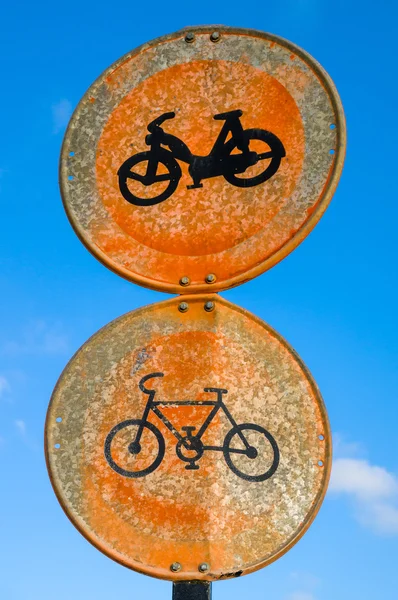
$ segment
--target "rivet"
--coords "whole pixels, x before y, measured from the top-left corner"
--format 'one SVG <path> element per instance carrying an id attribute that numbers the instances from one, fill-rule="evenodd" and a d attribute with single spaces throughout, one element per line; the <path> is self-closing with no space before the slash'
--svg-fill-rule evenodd
<path id="1" fill-rule="evenodd" d="M 184 286 L 188 286 L 190 283 L 190 278 L 186 276 L 182 276 L 180 280 L 180 285 Z"/>
<path id="2" fill-rule="evenodd" d="M 188 43 L 192 43 L 195 39 L 195 36 L 193 32 L 188 32 L 185 37 L 185 41 Z"/>
<path id="3" fill-rule="evenodd" d="M 184 302 L 181 302 L 178 307 L 179 311 L 185 313 L 183 312 L 187 312 L 189 307 L 188 303 Z"/>
<path id="4" fill-rule="evenodd" d="M 220 33 L 216 31 L 213 31 L 210 36 L 210 40 L 213 42 L 218 42 L 220 39 Z"/>
<path id="5" fill-rule="evenodd" d="M 204 306 L 205 311 L 210 312 L 214 310 L 215 306 L 214 302 L 210 301 L 207 301 Z"/>
<path id="6" fill-rule="evenodd" d="M 206 283 L 210 284 L 215 282 L 216 280 L 216 276 L 214 274 L 210 273 L 205 278 Z"/>
<path id="7" fill-rule="evenodd" d="M 209 565 L 206 563 L 201 563 L 198 568 L 199 571 L 203 573 L 209 570 Z"/>
<path id="8" fill-rule="evenodd" d="M 173 572 L 177 572 L 181 570 L 181 564 L 179 562 L 175 562 L 171 564 L 170 569 Z"/>

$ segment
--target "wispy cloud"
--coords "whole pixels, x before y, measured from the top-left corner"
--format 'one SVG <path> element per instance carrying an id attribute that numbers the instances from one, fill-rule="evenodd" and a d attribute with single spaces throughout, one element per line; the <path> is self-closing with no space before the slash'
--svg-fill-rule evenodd
<path id="1" fill-rule="evenodd" d="M 292 593 L 288 596 L 286 600 L 316 600 L 315 596 L 311 593 L 298 591 Z"/>
<path id="2" fill-rule="evenodd" d="M 362 525 L 370 529 L 375 533 L 381 535 L 398 535 L 398 477 L 383 467 L 371 464 L 366 460 L 355 458 L 338 458 L 334 462 L 329 490 L 333 494 L 345 495 L 351 500 L 356 518 Z"/>
<path id="3" fill-rule="evenodd" d="M 22 437 L 25 437 L 26 435 L 26 423 L 22 420 L 15 420 L 15 425 L 19 433 Z"/>
<path id="4" fill-rule="evenodd" d="M 348 458 L 355 457 L 364 456 L 365 450 L 362 444 L 348 440 L 344 434 L 338 433 L 334 433 L 333 438 L 333 450 L 335 458 Z"/>
<path id="5" fill-rule="evenodd" d="M 22 419 L 18 419 L 14 421 L 15 427 L 19 436 L 27 447 L 34 451 L 38 451 L 40 447 L 37 442 L 28 431 L 27 423 Z"/>
<path id="6" fill-rule="evenodd" d="M 19 337 L 19 339 L 13 340 L 6 340 L 0 347 L 1 354 L 12 355 L 30 354 L 35 355 L 45 354 L 49 355 L 60 354 L 65 354 L 68 350 L 68 336 L 63 332 L 62 327 L 59 323 L 48 323 L 43 320 L 37 320 L 27 324 L 24 330 Z"/>
<path id="7" fill-rule="evenodd" d="M 68 123 L 72 113 L 72 105 L 70 101 L 66 99 L 62 99 L 55 104 L 53 104 L 51 108 L 52 112 L 53 129 L 53 133 L 56 134 L 66 127 Z"/>
<path id="8" fill-rule="evenodd" d="M 295 589 L 289 593 L 285 600 L 316 600 L 315 590 L 320 586 L 321 580 L 311 573 L 300 571 L 294 571 L 290 573 L 289 577 Z"/>
<path id="9" fill-rule="evenodd" d="M 1 375 L 0 376 L 0 399 L 7 395 L 11 390 L 11 386 L 10 386 L 9 382 L 5 376 Z"/>

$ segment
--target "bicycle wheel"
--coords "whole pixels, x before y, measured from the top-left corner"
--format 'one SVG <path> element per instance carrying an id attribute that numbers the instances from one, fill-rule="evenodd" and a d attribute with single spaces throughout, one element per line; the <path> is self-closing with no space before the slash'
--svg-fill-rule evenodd
<path id="1" fill-rule="evenodd" d="M 135 438 L 139 427 L 143 421 L 130 419 L 122 422 L 117 425 L 111 430 L 106 439 L 104 447 L 104 451 L 106 459 L 109 465 L 114 471 L 123 476 L 133 478 L 143 477 L 153 472 L 160 464 L 164 456 L 165 450 L 165 442 L 161 433 L 152 423 L 146 422 L 143 425 L 142 435 L 139 443 L 135 442 Z"/>
<path id="2" fill-rule="evenodd" d="M 251 187 L 256 186 L 270 179 L 278 170 L 282 159 L 285 155 L 285 150 L 283 145 L 277 136 L 263 129 L 249 129 L 244 131 L 244 137 L 248 144 L 249 150 L 253 151 L 250 147 L 250 141 L 255 140 L 261 141 L 267 145 L 263 152 L 256 151 L 258 156 L 258 162 L 265 160 L 268 163 L 263 171 L 253 176 L 244 177 L 244 173 L 242 173 L 242 177 L 238 177 L 236 173 L 225 173 L 224 178 L 230 183 L 238 187 Z M 230 139 L 224 146 L 226 155 L 232 154 L 237 145 L 234 139 Z"/>
<path id="3" fill-rule="evenodd" d="M 225 460 L 229 468 L 238 476 L 248 481 L 260 482 L 270 478 L 274 474 L 278 467 L 279 463 L 279 450 L 276 441 L 270 433 L 259 425 L 247 423 L 232 428 L 227 434 L 224 441 L 223 451 Z M 247 449 L 238 432 L 241 433 L 250 446 Z"/>
<path id="4" fill-rule="evenodd" d="M 170 152 L 165 150 L 156 153 L 157 167 L 156 174 L 150 178 L 147 174 L 149 163 L 154 157 L 152 151 L 147 151 L 135 154 L 124 162 L 118 170 L 119 186 L 121 192 L 126 201 L 137 206 L 152 206 L 162 202 L 169 198 L 175 191 L 182 173 L 179 165 Z M 146 192 L 149 187 L 152 194 Z M 167 184 L 165 189 L 164 185 L 165 181 Z"/>

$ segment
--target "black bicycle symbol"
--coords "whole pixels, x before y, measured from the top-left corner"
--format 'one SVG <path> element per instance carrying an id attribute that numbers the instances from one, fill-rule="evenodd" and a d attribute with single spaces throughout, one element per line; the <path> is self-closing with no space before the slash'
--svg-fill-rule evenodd
<path id="1" fill-rule="evenodd" d="M 175 112 L 164 113 L 148 125 L 149 135 L 144 139 L 150 150 L 133 155 L 124 162 L 118 170 L 119 186 L 122 195 L 129 203 L 140 206 L 150 206 L 163 202 L 173 194 L 183 173 L 177 159 L 189 164 L 189 173 L 194 183 L 186 188 L 191 189 L 204 187 L 200 180 L 219 176 L 223 176 L 232 185 L 243 188 L 256 186 L 268 180 L 276 173 L 285 154 L 284 146 L 277 136 L 264 129 L 243 129 L 240 119 L 243 110 L 234 110 L 213 116 L 215 120 L 224 120 L 225 122 L 209 155 L 205 156 L 193 155 L 185 143 L 177 137 L 164 132 L 160 124 L 175 117 Z M 147 187 L 160 182 L 168 182 L 167 188 L 151 198 L 140 197 L 131 191 L 128 184 L 129 180 L 134 180 Z M 262 160 L 269 161 L 262 172 L 251 177 L 243 178 L 237 176 Z M 261 154 L 249 149 L 250 140 L 258 140 L 265 143 L 267 147 Z M 134 168 L 142 162 L 137 172 Z M 159 172 L 159 164 L 164 166 Z M 230 132 L 231 138 L 226 141 Z M 167 146 L 169 150 L 160 146 Z"/>
<path id="2" fill-rule="evenodd" d="M 140 379 L 139 386 L 140 390 L 149 396 L 141 419 L 128 419 L 116 425 L 107 436 L 104 447 L 105 456 L 108 463 L 115 472 L 123 476 L 133 478 L 144 477 L 157 469 L 163 460 L 165 452 L 165 440 L 159 429 L 148 420 L 150 411 L 154 412 L 161 421 L 173 434 L 177 440 L 176 453 L 180 460 L 187 463 L 185 470 L 196 470 L 200 467 L 197 463 L 205 451 L 215 451 L 222 452 L 227 465 L 236 475 L 248 481 L 260 482 L 270 478 L 279 466 L 279 451 L 277 443 L 271 434 L 261 426 L 251 423 L 237 424 L 223 401 L 223 395 L 228 394 L 227 390 L 220 388 L 205 388 L 204 392 L 217 393 L 217 400 L 201 401 L 155 401 L 156 391 L 145 387 L 145 383 L 152 378 L 163 377 L 164 373 L 152 373 Z M 161 411 L 160 406 L 172 406 L 212 406 L 212 409 L 197 433 L 193 433 L 197 427 L 191 426 L 182 427 L 183 434 L 179 432 Z M 205 445 L 202 438 L 219 410 L 222 410 L 233 427 L 226 435 L 222 446 Z M 118 462 L 122 456 L 128 459 L 123 468 Z M 137 466 L 134 457 L 140 459 Z M 113 458 L 116 453 L 119 459 Z"/>

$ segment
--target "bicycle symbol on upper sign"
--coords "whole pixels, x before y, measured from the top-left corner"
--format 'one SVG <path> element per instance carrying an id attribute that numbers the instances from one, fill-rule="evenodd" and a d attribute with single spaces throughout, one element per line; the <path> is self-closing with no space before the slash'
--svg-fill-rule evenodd
<path id="1" fill-rule="evenodd" d="M 187 189 L 203 188 L 201 180 L 218 176 L 222 176 L 232 185 L 243 188 L 256 186 L 268 180 L 276 173 L 285 154 L 284 146 L 277 136 L 267 130 L 255 128 L 244 130 L 241 122 L 242 110 L 235 110 L 215 115 L 213 119 L 225 121 L 209 155 L 205 156 L 194 155 L 183 141 L 174 135 L 166 133 L 161 126 L 164 121 L 175 117 L 175 112 L 166 112 L 148 124 L 149 135 L 145 138 L 146 144 L 150 146 L 150 150 L 138 153 L 127 159 L 118 169 L 119 187 L 122 195 L 129 203 L 140 206 L 150 206 L 163 202 L 175 192 L 182 174 L 181 168 L 177 161 L 188 163 L 188 170 L 193 182 Z M 155 196 L 148 198 L 139 191 L 131 191 L 131 179 L 146 187 L 153 186 Z M 260 161 L 266 161 L 264 171 L 247 177 L 238 177 Z M 249 148 L 252 140 L 258 140 L 266 145 L 263 152 L 259 153 Z M 155 184 L 167 182 L 166 188 L 161 191 Z M 231 137 L 227 140 L 229 133 Z"/>
<path id="2" fill-rule="evenodd" d="M 228 391 L 221 388 L 204 388 L 205 392 L 217 394 L 216 400 L 194 401 L 169 401 L 155 400 L 156 391 L 145 387 L 147 381 L 165 374 L 156 372 L 146 375 L 139 381 L 139 387 L 143 393 L 149 396 L 141 419 L 128 419 L 116 425 L 106 437 L 104 451 L 107 462 L 115 472 L 125 477 L 138 478 L 148 475 L 157 469 L 163 460 L 165 452 L 165 440 L 159 429 L 148 420 L 151 410 L 177 439 L 176 452 L 179 459 L 187 464 L 185 470 L 199 470 L 198 462 L 206 451 L 215 451 L 222 452 L 227 465 L 234 474 L 248 481 L 260 482 L 269 479 L 277 470 L 279 463 L 279 448 L 274 438 L 264 427 L 251 423 L 237 424 L 223 400 Z M 161 406 L 206 406 L 213 407 L 204 422 L 195 434 L 196 427 L 191 425 L 182 427 L 183 433 L 177 430 L 161 410 Z M 221 409 L 232 426 L 221 446 L 206 445 L 202 439 L 212 421 Z"/>

